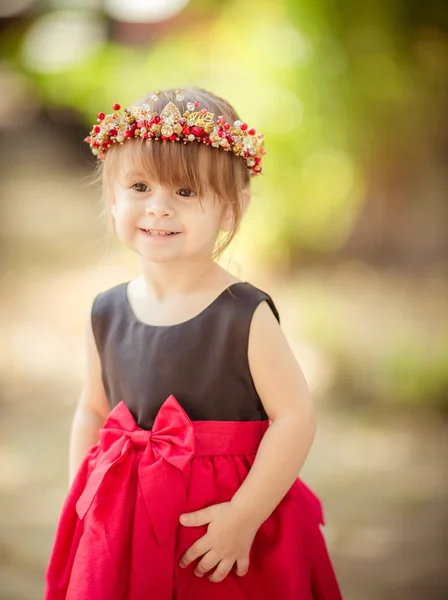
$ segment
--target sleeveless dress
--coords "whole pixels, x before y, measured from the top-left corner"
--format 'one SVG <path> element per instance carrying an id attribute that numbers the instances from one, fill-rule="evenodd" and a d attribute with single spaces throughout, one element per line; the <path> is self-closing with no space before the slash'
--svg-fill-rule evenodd
<path id="1" fill-rule="evenodd" d="M 92 309 L 92 327 L 101 362 L 102 376 L 111 411 L 99 435 L 99 442 L 88 451 L 78 471 L 63 506 L 46 575 L 46 600 L 310 600 L 338 600 L 342 599 L 320 527 L 323 522 L 320 500 L 298 478 L 276 509 L 258 530 L 251 550 L 249 572 L 241 578 L 232 571 L 223 582 L 214 583 L 194 575 L 195 563 L 184 569 L 177 566 L 183 553 L 206 532 L 207 527 L 187 528 L 179 525 L 179 515 L 231 500 L 252 466 L 257 449 L 269 423 L 250 374 L 247 349 L 251 319 L 257 306 L 265 300 L 279 320 L 275 304 L 266 293 L 243 281 L 230 286 L 196 317 L 172 326 L 152 326 L 138 320 L 129 303 L 126 282 L 96 296 Z"/>

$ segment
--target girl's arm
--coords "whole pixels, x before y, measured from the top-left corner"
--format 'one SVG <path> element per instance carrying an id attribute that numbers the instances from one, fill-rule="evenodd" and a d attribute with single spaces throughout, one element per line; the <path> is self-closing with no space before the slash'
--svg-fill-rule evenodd
<path id="1" fill-rule="evenodd" d="M 92 330 L 91 321 L 89 317 L 86 330 L 86 359 L 84 384 L 73 419 L 70 438 L 69 457 L 69 484 L 71 485 L 81 462 L 85 456 L 90 447 L 98 442 L 98 431 L 106 419 L 109 412 L 109 406 L 102 382 L 100 361 Z"/>
<path id="2" fill-rule="evenodd" d="M 208 524 L 207 533 L 190 547 L 180 561 L 180 567 L 186 567 L 202 555 L 201 560 L 194 570 L 199 577 L 216 567 L 209 580 L 217 582 L 224 580 L 235 562 L 237 575 L 244 575 L 249 567 L 249 552 L 256 532 L 281 501 L 298 476 L 314 439 L 316 428 L 316 418 L 308 387 L 303 374 L 276 319 L 268 305 L 263 301 L 254 313 L 250 329 L 248 355 L 251 374 L 256 388 L 267 414 L 273 422 L 262 439 L 253 465 L 244 481 L 230 502 L 216 505 L 182 516 L 179 521 L 188 528 Z"/>
<path id="3" fill-rule="evenodd" d="M 248 356 L 251 374 L 256 388 L 266 412 L 272 423 L 262 439 L 253 465 L 247 477 L 232 499 L 233 506 L 243 512 L 247 518 L 259 525 L 270 515 L 285 495 L 297 477 L 305 461 L 314 439 L 316 428 L 316 417 L 309 390 L 303 373 L 293 354 L 283 333 L 269 306 L 263 301 L 254 313 L 250 331 Z"/>

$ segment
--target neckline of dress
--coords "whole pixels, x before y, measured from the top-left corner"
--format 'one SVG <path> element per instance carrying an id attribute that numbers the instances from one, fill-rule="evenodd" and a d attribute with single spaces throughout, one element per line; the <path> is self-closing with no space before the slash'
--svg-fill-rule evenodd
<path id="1" fill-rule="evenodd" d="M 196 315 L 184 321 L 183 321 L 169 325 L 157 325 L 144 322 L 137 316 L 133 309 L 129 300 L 128 291 L 128 287 L 131 281 L 127 281 L 122 284 L 124 303 L 127 310 L 134 322 L 146 327 L 154 329 L 168 329 L 183 326 L 196 320 L 212 309 L 223 296 L 227 292 L 232 288 L 239 285 L 244 285 L 248 282 L 239 281 L 232 284 L 226 288 L 209 304 Z"/>

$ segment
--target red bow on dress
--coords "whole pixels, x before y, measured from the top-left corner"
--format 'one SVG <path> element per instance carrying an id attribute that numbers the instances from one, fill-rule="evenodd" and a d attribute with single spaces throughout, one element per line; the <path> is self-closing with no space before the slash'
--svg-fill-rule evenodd
<path id="1" fill-rule="evenodd" d="M 99 433 L 99 443 L 103 452 L 89 478 L 85 487 L 76 504 L 76 510 L 80 519 L 84 518 L 98 495 L 105 480 L 113 471 L 115 467 L 132 455 L 136 446 L 146 446 L 138 465 L 138 479 L 155 535 L 159 544 L 165 543 L 173 533 L 178 524 L 178 518 L 185 506 L 185 472 L 194 453 L 194 434 L 192 422 L 172 394 L 164 403 L 157 414 L 152 430 L 143 430 L 138 427 L 123 400 L 116 406 Z"/>

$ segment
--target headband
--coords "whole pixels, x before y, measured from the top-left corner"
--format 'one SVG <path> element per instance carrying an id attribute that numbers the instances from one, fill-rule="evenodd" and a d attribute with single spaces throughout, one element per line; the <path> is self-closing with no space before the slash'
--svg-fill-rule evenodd
<path id="1" fill-rule="evenodd" d="M 127 139 L 142 138 L 149 141 L 178 142 L 184 143 L 197 142 L 232 152 L 243 159 L 251 176 L 262 174 L 261 160 L 265 152 L 263 135 L 256 133 L 255 129 L 249 129 L 247 124 L 238 120 L 231 124 L 227 122 L 223 116 L 218 116 L 216 120 L 214 114 L 203 108 L 199 111 L 200 103 L 196 101 L 187 103 L 185 112 L 181 113 L 173 102 L 169 102 L 159 113 L 151 111 L 148 104 L 121 110 L 120 104 L 114 104 L 112 108 L 114 112 L 110 114 L 98 113 L 97 121 L 85 141 L 89 144 L 93 154 L 103 161 L 108 149 L 114 144 L 123 144 Z M 181 92 L 176 90 L 176 100 L 184 100 Z M 158 98 L 158 91 L 151 95 L 152 100 Z"/>

